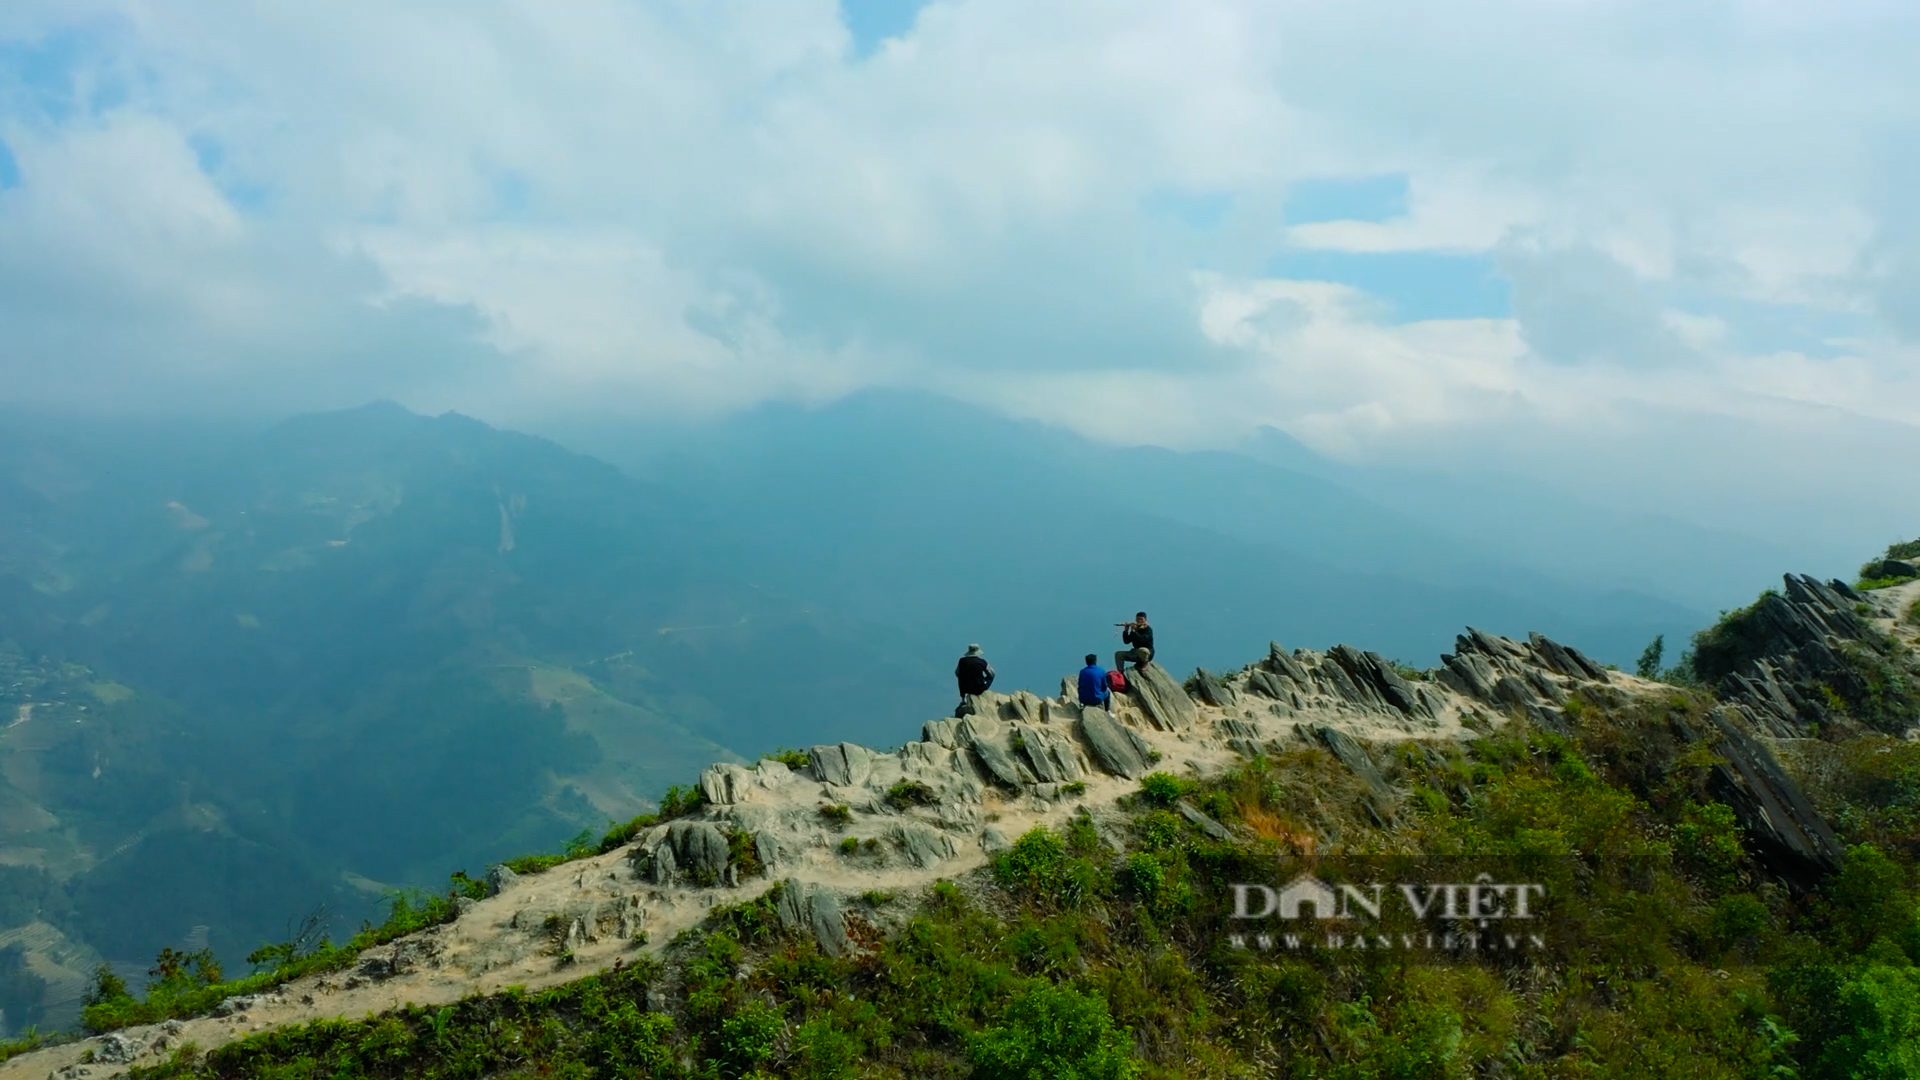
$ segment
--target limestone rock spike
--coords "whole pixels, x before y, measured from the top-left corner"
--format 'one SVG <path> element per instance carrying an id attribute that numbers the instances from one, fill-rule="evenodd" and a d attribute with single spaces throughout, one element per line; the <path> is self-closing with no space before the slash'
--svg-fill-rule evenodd
<path id="1" fill-rule="evenodd" d="M 1225 708 L 1237 704 L 1238 694 L 1218 678 L 1203 668 L 1196 668 L 1192 680 L 1197 694 L 1202 702 L 1213 707 Z"/>
<path id="2" fill-rule="evenodd" d="M 1180 731 L 1189 729 L 1194 725 L 1198 714 L 1193 702 L 1184 689 L 1157 663 L 1149 662 L 1145 667 L 1137 669 L 1128 676 L 1129 691 L 1155 726 L 1163 730 Z"/>
<path id="3" fill-rule="evenodd" d="M 1137 733 L 1117 721 L 1103 709 L 1087 708 L 1082 713 L 1079 723 L 1079 733 L 1095 761 L 1104 772 L 1129 779 L 1137 779 L 1151 771 L 1148 756 L 1151 749 Z"/>

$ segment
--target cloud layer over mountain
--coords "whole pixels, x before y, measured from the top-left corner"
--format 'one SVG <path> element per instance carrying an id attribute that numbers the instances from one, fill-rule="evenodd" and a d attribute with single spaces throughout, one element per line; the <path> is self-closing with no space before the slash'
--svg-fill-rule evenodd
<path id="1" fill-rule="evenodd" d="M 1603 487 L 1644 476 L 1651 505 L 1685 507 L 1724 473 L 1733 517 L 1762 526 L 1768 469 L 1802 469 L 1857 496 L 1834 471 L 1864 446 L 1920 451 L 1920 272 L 1913 254 L 1920 86 L 1907 73 L 1920 22 L 1911 5 L 1616 2 L 1355 3 L 896 1 L 252 4 L 23 0 L 0 17 L 0 391 L 13 403 L 195 409 L 330 407 L 381 396 L 517 422 L 581 413 L 720 413 L 769 399 L 823 400 L 874 384 L 927 388 L 1111 438 L 1222 446 L 1270 423 L 1324 452 L 1360 460 L 1454 459 Z"/>

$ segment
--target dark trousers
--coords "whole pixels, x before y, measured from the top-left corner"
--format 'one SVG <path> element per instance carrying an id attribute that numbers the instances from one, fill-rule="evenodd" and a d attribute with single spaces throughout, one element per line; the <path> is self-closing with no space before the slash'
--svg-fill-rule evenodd
<path id="1" fill-rule="evenodd" d="M 1119 651 L 1114 655 L 1115 669 L 1124 671 L 1125 664 L 1129 661 L 1133 662 L 1138 669 L 1151 661 L 1152 650 L 1136 647 L 1131 649 Z"/>

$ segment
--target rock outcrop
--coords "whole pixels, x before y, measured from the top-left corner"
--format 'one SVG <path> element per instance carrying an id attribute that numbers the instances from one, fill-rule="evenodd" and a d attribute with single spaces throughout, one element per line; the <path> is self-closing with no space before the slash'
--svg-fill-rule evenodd
<path id="1" fill-rule="evenodd" d="M 1154 726 L 1163 731 L 1182 731 L 1192 728 L 1197 718 L 1194 702 L 1185 690 L 1159 664 L 1150 662 L 1143 667 L 1137 668 L 1128 676 L 1128 692 Z"/>
<path id="2" fill-rule="evenodd" d="M 1839 580 L 1822 583 L 1808 576 L 1788 575 L 1782 592 L 1768 592 L 1750 607 L 1731 615 L 1699 638 L 1693 662 L 1699 675 L 1713 685 L 1722 699 L 1737 704 L 1756 727 L 1776 737 L 1801 737 L 1821 726 L 1856 721 L 1889 733 L 1901 733 L 1920 722 L 1920 671 L 1908 655 L 1872 629 L 1860 611 L 1866 598 Z"/>
<path id="3" fill-rule="evenodd" d="M 1756 859 L 1791 887 L 1802 892 L 1811 890 L 1827 874 L 1839 869 L 1843 853 L 1829 826 L 1814 809 L 1797 783 L 1785 772 L 1769 749 L 1728 721 L 1723 711 L 1713 716 L 1716 755 L 1722 760 L 1714 766 L 1708 782 L 1716 799 L 1732 808 L 1754 847 Z M 1682 735 L 1696 740 L 1702 736 L 1681 723 Z"/>
<path id="4" fill-rule="evenodd" d="M 790 878 L 781 883 L 775 902 L 775 910 L 783 926 L 812 937 L 824 953 L 835 956 L 843 955 L 851 948 L 843 911 L 834 892 L 823 886 Z"/>
<path id="5" fill-rule="evenodd" d="M 1442 655 L 1442 667 L 1436 674 L 1437 681 L 1465 697 L 1500 709 L 1516 709 L 1540 727 L 1561 732 L 1569 730 L 1563 707 L 1574 690 L 1584 688 L 1612 698 L 1608 671 L 1578 651 L 1535 633 L 1524 643 L 1469 627 L 1467 634 L 1457 636 L 1455 652 Z"/>
<path id="6" fill-rule="evenodd" d="M 1134 780 L 1150 772 L 1150 759 L 1154 752 L 1150 744 L 1134 731 L 1118 722 L 1105 710 L 1089 707 L 1082 711 L 1079 721 L 1079 734 L 1089 749 L 1092 758 L 1106 773 Z"/>
<path id="7" fill-rule="evenodd" d="M 870 774 L 874 755 L 865 747 L 845 742 L 836 745 L 812 747 L 809 751 L 809 768 L 814 778 L 824 783 L 843 786 L 863 784 Z"/>

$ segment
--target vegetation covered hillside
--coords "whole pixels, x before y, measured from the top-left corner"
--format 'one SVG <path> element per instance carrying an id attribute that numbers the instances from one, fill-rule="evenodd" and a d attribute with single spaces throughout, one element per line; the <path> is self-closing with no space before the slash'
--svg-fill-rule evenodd
<path id="1" fill-rule="evenodd" d="M 1673 683 L 1630 678 L 1539 635 L 1522 642 L 1470 630 L 1438 669 L 1414 672 L 1353 649 L 1282 651 L 1234 673 L 1195 672 L 1183 688 L 1150 667 L 1113 714 L 1020 695 L 983 700 L 984 716 L 929 722 L 923 739 L 887 756 L 845 744 L 792 752 L 753 769 L 716 765 L 667 809 L 564 856 L 530 860 L 436 901 L 448 922 L 368 954 L 351 976 L 299 977 L 272 997 L 239 998 L 184 1026 L 138 1028 L 89 1045 L 97 1069 L 143 1077 L 657 1076 L 662 1077 L 1719 1077 L 1888 1078 L 1920 1076 L 1920 739 L 1920 714 L 1891 721 L 1886 696 L 1906 693 L 1920 621 L 1920 577 L 1863 590 L 1802 580 L 1702 633 Z M 1758 681 L 1700 682 L 1698 654 L 1733 639 L 1752 641 L 1743 670 L 1782 673 L 1815 641 L 1838 657 L 1877 656 L 1885 682 L 1877 699 L 1792 685 L 1826 711 L 1789 736 L 1767 731 L 1789 721 L 1738 698 Z M 1293 897 L 1352 886 L 1331 910 L 1291 919 L 1252 885 Z M 1859 638 L 1760 634 L 1752 620 L 1799 627 L 1848 615 Z M 371 1014 L 356 1003 L 384 984 L 389 1006 Z"/>
<path id="2" fill-rule="evenodd" d="M 1391 827 L 1372 826 L 1358 810 L 1365 786 L 1324 748 L 1267 756 L 1203 784 L 1156 773 L 1127 801 L 1124 830 L 1102 830 L 1088 814 L 1022 835 L 985 873 L 914 897 L 866 896 L 852 921 L 856 949 L 841 957 L 780 928 L 777 892 L 722 910 L 666 953 L 542 992 L 504 992 L 367 1019 L 318 1022 L 254 1036 L 201 1056 L 190 1048 L 134 1076 L 305 1077 L 499 1076 L 1086 1077 L 1234 1076 L 1425 1077 L 1509 1076 L 1893 1078 L 1920 1075 L 1920 917 L 1914 876 L 1920 840 L 1920 744 L 1864 734 L 1820 749 L 1832 785 L 1814 793 L 1847 826 L 1845 866 L 1815 893 L 1792 895 L 1752 860 L 1731 812 L 1708 793 L 1711 755 L 1679 748 L 1668 725 L 1704 721 L 1705 696 L 1679 689 L 1618 713 L 1573 703 L 1582 720 L 1571 738 L 1519 727 L 1445 751 L 1408 744 L 1389 753 L 1385 775 L 1402 795 Z M 1282 883 L 1306 869 L 1332 882 L 1522 880 L 1546 887 L 1533 926 L 1544 945 L 1429 950 L 1401 945 L 1437 929 L 1402 917 L 1304 953 L 1234 947 L 1233 883 Z M 1173 809 L 1184 802 L 1232 831 L 1220 840 Z M 1463 940 L 1476 928 L 1463 921 L 1443 927 Z M 1331 840 L 1303 852 L 1302 837 Z"/>

